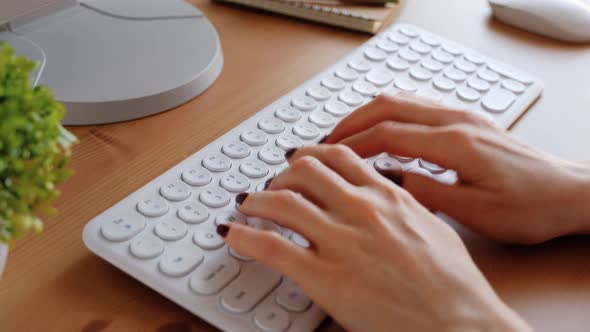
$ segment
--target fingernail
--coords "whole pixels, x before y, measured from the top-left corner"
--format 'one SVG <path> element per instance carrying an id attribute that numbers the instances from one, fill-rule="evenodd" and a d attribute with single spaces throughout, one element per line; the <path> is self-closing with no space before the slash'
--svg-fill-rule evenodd
<path id="1" fill-rule="evenodd" d="M 288 150 L 285 152 L 285 158 L 288 159 L 296 152 L 297 148 L 293 148 Z"/>
<path id="2" fill-rule="evenodd" d="M 272 177 L 268 179 L 265 182 L 264 186 L 264 190 L 266 190 L 270 185 L 273 179 Z"/>
<path id="3" fill-rule="evenodd" d="M 230 227 L 224 224 L 219 224 L 221 225 L 218 225 L 216 230 L 219 235 L 223 238 L 225 238 L 227 235 L 230 229 Z"/>
<path id="4" fill-rule="evenodd" d="M 238 206 L 242 204 L 248 196 L 249 194 L 244 192 L 239 194 L 238 194 L 235 199 Z"/>
<path id="5" fill-rule="evenodd" d="M 327 135 L 319 141 L 318 144 L 321 144 L 325 142 L 329 136 L 330 135 Z"/>

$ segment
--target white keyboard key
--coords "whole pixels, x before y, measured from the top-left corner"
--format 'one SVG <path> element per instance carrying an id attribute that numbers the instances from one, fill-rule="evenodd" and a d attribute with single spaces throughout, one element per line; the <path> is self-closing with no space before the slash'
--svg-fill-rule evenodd
<path id="1" fill-rule="evenodd" d="M 373 164 L 374 168 L 380 173 L 397 173 L 402 171 L 402 166 L 399 161 L 392 157 L 388 156 L 384 156 L 376 159 Z"/>
<path id="2" fill-rule="evenodd" d="M 358 72 L 367 72 L 371 69 L 373 65 L 368 61 L 362 58 L 355 58 L 348 63 L 348 66 Z"/>
<path id="3" fill-rule="evenodd" d="M 423 34 L 420 39 L 422 42 L 430 46 L 435 47 L 440 45 L 441 43 L 440 37 L 439 39 L 438 37 L 431 35 L 427 34 Z"/>
<path id="4" fill-rule="evenodd" d="M 224 155 L 219 153 L 214 153 L 216 154 L 211 154 L 205 157 L 202 162 L 203 166 L 210 171 L 215 172 L 223 172 L 231 168 L 232 164 L 229 158 Z"/>
<path id="5" fill-rule="evenodd" d="M 467 77 L 467 76 L 464 72 L 457 69 L 456 68 L 448 67 L 443 71 L 444 76 L 456 82 L 460 82 L 464 81 Z"/>
<path id="6" fill-rule="evenodd" d="M 276 300 L 277 304 L 286 309 L 290 311 L 297 312 L 303 312 L 307 310 L 311 305 L 311 300 L 303 292 L 300 288 L 293 284 L 289 282 L 283 282 L 277 291 Z"/>
<path id="7" fill-rule="evenodd" d="M 421 66 L 433 72 L 437 72 L 441 71 L 444 67 L 440 62 L 432 58 L 424 58 L 421 63 Z"/>
<path id="8" fill-rule="evenodd" d="M 169 220 L 165 220 L 161 221 L 155 226 L 154 230 L 155 234 L 163 240 L 170 241 L 174 241 L 182 239 L 186 235 L 187 231 L 187 227 L 184 223 L 177 219 L 171 219 Z"/>
<path id="9" fill-rule="evenodd" d="M 529 85 L 533 83 L 534 79 L 527 74 L 526 74 L 502 64 L 491 60 L 488 64 L 488 68 L 495 72 L 518 81 L 524 84 Z"/>
<path id="10" fill-rule="evenodd" d="M 317 107 L 317 103 L 314 99 L 307 96 L 303 96 L 299 97 L 292 98 L 291 105 L 302 111 L 308 112 L 313 110 Z"/>
<path id="11" fill-rule="evenodd" d="M 248 224 L 247 223 L 247 217 L 242 213 L 238 211 L 233 211 L 229 212 L 224 212 L 218 215 L 215 220 L 215 224 L 218 226 L 219 225 L 230 223 L 238 223 L 244 225 Z"/>
<path id="12" fill-rule="evenodd" d="M 366 74 L 366 79 L 367 81 L 377 86 L 383 86 L 388 84 L 392 82 L 393 80 L 393 76 L 391 72 L 385 69 L 375 69 Z"/>
<path id="13" fill-rule="evenodd" d="M 281 276 L 278 272 L 259 264 L 252 264 L 231 284 L 222 292 L 221 303 L 223 308 L 229 312 L 238 314 L 247 312 L 251 310 L 279 284 L 281 280 Z"/>
<path id="14" fill-rule="evenodd" d="M 339 100 L 350 106 L 357 106 L 363 103 L 363 97 L 359 94 L 356 92 L 348 90 L 341 92 L 338 97 Z"/>
<path id="15" fill-rule="evenodd" d="M 160 189 L 160 194 L 165 198 L 171 201 L 182 201 L 190 197 L 191 193 L 191 188 L 185 183 L 179 180 L 177 180 L 163 185 Z"/>
<path id="16" fill-rule="evenodd" d="M 293 241 L 293 242 L 301 247 L 305 248 L 309 248 L 310 246 L 310 244 L 308 240 L 299 234 L 298 233 L 292 232 L 290 236 L 291 241 Z"/>
<path id="17" fill-rule="evenodd" d="M 250 185 L 249 179 L 243 175 L 239 173 L 227 173 L 220 179 L 220 185 L 225 189 L 230 192 L 238 193 L 243 192 L 249 189 Z"/>
<path id="18" fill-rule="evenodd" d="M 432 57 L 436 60 L 444 64 L 446 64 L 451 63 L 454 59 L 454 57 L 440 49 L 436 49 L 432 54 Z"/>
<path id="19" fill-rule="evenodd" d="M 330 90 L 324 87 L 320 86 L 315 86 L 307 89 L 306 94 L 311 97 L 319 101 L 324 101 L 330 98 L 332 94 Z"/>
<path id="20" fill-rule="evenodd" d="M 332 100 L 327 102 L 324 106 L 324 110 L 330 114 L 337 117 L 342 117 L 351 113 L 351 109 L 346 104 L 339 101 Z"/>
<path id="21" fill-rule="evenodd" d="M 231 158 L 238 159 L 242 159 L 248 157 L 250 154 L 250 149 L 247 144 L 246 144 L 242 142 L 235 141 L 237 142 L 232 142 L 224 144 L 222 148 L 222 153 Z"/>
<path id="22" fill-rule="evenodd" d="M 248 144 L 252 146 L 258 146 L 266 144 L 268 140 L 268 138 L 267 134 L 260 130 L 256 129 L 250 129 L 252 130 L 247 130 L 242 133 L 240 137 L 241 140 Z"/>
<path id="23" fill-rule="evenodd" d="M 432 178 L 432 173 L 431 173 L 427 170 L 419 167 L 415 167 L 407 170 L 407 172 L 408 172 L 420 175 L 427 177 Z"/>
<path id="24" fill-rule="evenodd" d="M 429 87 L 423 87 L 425 88 L 420 88 L 417 93 L 417 95 L 421 97 L 431 101 L 435 103 L 439 103 L 441 102 L 443 98 L 442 94 Z"/>
<path id="25" fill-rule="evenodd" d="M 470 77 L 467 81 L 467 85 L 472 88 L 480 92 L 488 92 L 491 87 L 491 85 L 486 81 L 481 79 L 474 76 Z"/>
<path id="26" fill-rule="evenodd" d="M 277 118 L 273 117 L 267 117 L 269 118 L 264 118 L 260 120 L 258 124 L 258 128 L 268 134 L 275 134 L 283 132 L 285 130 L 285 126 L 284 122 Z M 302 98 L 306 98 L 310 100 L 314 100 L 313 99 L 306 97 L 302 97 Z M 299 100 L 300 98 L 295 98 L 295 99 Z M 315 101 L 312 102 L 315 103 Z"/>
<path id="27" fill-rule="evenodd" d="M 472 52 L 466 52 L 464 55 L 465 59 L 466 59 L 471 62 L 478 66 L 484 64 L 485 62 L 485 58 L 482 56 L 476 53 Z"/>
<path id="28" fill-rule="evenodd" d="M 506 111 L 514 102 L 516 100 L 516 96 L 511 92 L 507 90 L 503 89 L 494 89 L 487 94 L 482 100 L 482 104 L 486 110 L 498 113 Z"/>
<path id="29" fill-rule="evenodd" d="M 343 90 L 341 89 L 345 88 L 346 84 L 342 79 L 332 76 L 323 79 L 321 83 L 322 85 L 331 90 L 334 91 Z"/>
<path id="30" fill-rule="evenodd" d="M 142 214 L 147 217 L 158 217 L 162 216 L 168 212 L 169 208 L 168 203 L 164 199 L 160 197 L 155 196 L 140 200 L 137 204 L 137 210 Z"/>
<path id="31" fill-rule="evenodd" d="M 443 91 L 450 91 L 455 90 L 456 86 L 455 82 L 445 77 L 440 76 L 436 76 L 433 81 L 433 85 L 437 88 Z"/>
<path id="32" fill-rule="evenodd" d="M 474 89 L 468 87 L 462 86 L 457 89 L 457 95 L 463 100 L 470 102 L 474 102 L 480 99 L 481 98 L 481 94 L 477 91 Z"/>
<path id="33" fill-rule="evenodd" d="M 393 155 L 391 156 L 400 162 L 403 163 L 409 163 L 415 160 L 415 158 L 411 157 L 397 155 Z"/>
<path id="34" fill-rule="evenodd" d="M 191 224 L 198 224 L 203 222 L 209 218 L 209 213 L 208 208 L 204 205 L 200 203 L 195 201 L 196 202 L 190 202 L 183 205 L 178 209 L 177 214 L 178 217 L 185 222 Z"/>
<path id="35" fill-rule="evenodd" d="M 405 60 L 398 57 L 390 57 L 386 62 L 387 66 L 392 69 L 398 71 L 403 71 L 407 70 L 410 66 L 410 64 Z"/>
<path id="36" fill-rule="evenodd" d="M 364 54 L 367 59 L 374 61 L 381 61 L 386 59 L 388 55 L 387 54 L 387 53 L 380 49 L 372 47 L 370 47 L 365 50 Z"/>
<path id="37" fill-rule="evenodd" d="M 403 91 L 411 92 L 415 92 L 417 89 L 417 85 L 411 80 L 407 79 L 403 77 L 399 77 L 401 78 L 396 79 L 394 85 L 398 88 Z"/>
<path id="38" fill-rule="evenodd" d="M 132 255 L 140 259 L 152 259 L 161 255 L 164 251 L 165 247 L 163 242 L 157 237 L 149 231 L 134 241 L 130 244 L 129 249 Z"/>
<path id="39" fill-rule="evenodd" d="M 419 159 L 419 166 L 429 171 L 430 173 L 435 174 L 440 174 L 445 172 L 447 170 L 442 167 L 436 164 L 426 161 L 422 159 Z"/>
<path id="40" fill-rule="evenodd" d="M 353 84 L 352 89 L 357 92 L 364 96 L 371 96 L 375 95 L 378 91 L 374 84 L 371 83 L 366 81 L 360 80 Z"/>
<path id="41" fill-rule="evenodd" d="M 264 177 L 268 174 L 269 170 L 267 165 L 262 162 L 258 160 L 246 160 L 241 164 L 239 168 L 241 173 L 251 178 L 259 178 Z"/>
<path id="42" fill-rule="evenodd" d="M 241 261 L 246 262 L 250 262 L 254 261 L 254 259 L 250 257 L 238 254 L 233 248 L 230 248 L 229 251 L 230 255 L 235 258 Z"/>
<path id="43" fill-rule="evenodd" d="M 350 82 L 355 80 L 359 78 L 359 74 L 354 70 L 350 68 L 346 67 L 345 67 L 338 69 L 335 73 L 336 76 L 342 80 Z"/>
<path id="44" fill-rule="evenodd" d="M 196 268 L 203 260 L 204 258 L 203 252 L 197 247 L 193 245 L 182 245 L 184 246 L 172 247 L 164 253 L 159 263 L 159 268 L 161 272 L 170 277 L 180 277 L 186 275 Z"/>
<path id="45" fill-rule="evenodd" d="M 386 39 L 382 39 L 377 42 L 376 46 L 380 49 L 388 53 L 393 53 L 399 50 L 399 48 L 398 44 Z"/>
<path id="46" fill-rule="evenodd" d="M 108 219 L 101 227 L 101 234 L 108 240 L 114 242 L 121 242 L 129 239 L 136 235 L 144 229 L 146 225 L 145 218 L 131 210 L 128 211 L 112 218 Z"/>
<path id="47" fill-rule="evenodd" d="M 462 49 L 457 45 L 452 43 L 447 43 L 449 42 L 442 44 L 442 49 L 446 52 L 450 54 L 455 56 L 459 55 L 463 53 Z"/>
<path id="48" fill-rule="evenodd" d="M 327 128 L 331 127 L 335 125 L 335 120 L 333 116 L 325 112 L 315 112 L 311 114 L 310 115 L 308 120 L 312 123 L 321 128 Z"/>
<path id="49" fill-rule="evenodd" d="M 265 306 L 256 310 L 254 314 L 254 322 L 256 326 L 260 329 L 265 332 L 281 332 L 286 331 L 289 327 L 291 323 L 288 314 L 283 310 L 277 306 L 273 305 L 271 306 Z"/>
<path id="50" fill-rule="evenodd" d="M 409 43 L 410 41 L 411 40 L 407 37 L 397 32 L 393 32 L 388 34 L 388 39 L 398 44 L 399 45 L 405 45 Z"/>
<path id="51" fill-rule="evenodd" d="M 415 40 L 410 44 L 410 48 L 414 51 L 422 55 L 425 55 L 431 52 L 432 50 L 432 48 L 428 45 L 424 43 L 419 40 Z"/>
<path id="52" fill-rule="evenodd" d="M 427 81 L 431 79 L 433 75 L 430 71 L 424 68 L 420 67 L 413 67 L 410 71 L 410 76 L 417 80 L 422 81 Z"/>
<path id="53" fill-rule="evenodd" d="M 212 295 L 218 293 L 239 275 L 240 271 L 240 267 L 239 263 L 230 257 L 227 256 L 222 258 L 218 258 L 214 260 L 206 260 L 191 276 L 189 282 L 190 288 L 196 293 L 202 295 Z"/>
<path id="54" fill-rule="evenodd" d="M 210 183 L 212 178 L 210 172 L 200 166 L 196 167 L 192 167 L 184 170 L 181 176 L 182 180 L 188 184 L 194 186 L 202 186 L 206 185 Z"/>
<path id="55" fill-rule="evenodd" d="M 291 106 L 284 106 L 276 109 L 275 114 L 276 117 L 286 122 L 295 122 L 301 119 L 301 112 L 297 109 Z"/>
<path id="56" fill-rule="evenodd" d="M 248 224 L 253 228 L 258 230 L 275 232 L 281 234 L 282 228 L 275 223 L 272 222 L 261 218 L 255 217 L 248 217 L 247 220 L 248 220 Z"/>
<path id="57" fill-rule="evenodd" d="M 273 165 L 277 165 L 282 163 L 286 161 L 285 156 L 285 151 L 277 147 L 273 146 L 266 146 L 261 150 L 259 151 L 258 155 L 259 159 L 260 159 L 268 164 Z"/>
<path id="58" fill-rule="evenodd" d="M 504 88 L 517 94 L 519 94 L 523 93 L 526 89 L 525 85 L 515 80 L 508 79 L 501 81 L 501 86 Z"/>
<path id="59" fill-rule="evenodd" d="M 291 149 L 303 147 L 303 141 L 298 137 L 294 135 L 290 134 L 282 134 L 276 141 L 276 145 L 286 151 Z"/>
<path id="60" fill-rule="evenodd" d="M 224 246 L 225 242 L 221 236 L 217 234 L 215 230 L 211 229 L 212 230 L 199 230 L 193 234 L 193 241 L 196 245 L 205 250 L 213 250 L 218 249 Z"/>
<path id="61" fill-rule="evenodd" d="M 205 188 L 199 195 L 199 200 L 204 204 L 209 207 L 215 208 L 219 208 L 228 205 L 230 201 L 229 193 L 221 188 L 215 187 Z"/>
<path id="62" fill-rule="evenodd" d="M 420 35 L 419 31 L 412 27 L 411 26 L 403 25 L 404 26 L 400 26 L 398 30 L 399 31 L 403 34 L 411 38 L 414 38 Z"/>
<path id="63" fill-rule="evenodd" d="M 464 59 L 458 59 L 454 64 L 455 67 L 460 70 L 468 74 L 473 73 L 477 70 L 477 67 L 472 63 Z"/>
<path id="64" fill-rule="evenodd" d="M 493 84 L 494 83 L 498 82 L 500 80 L 500 76 L 495 72 L 485 69 L 481 69 L 477 74 L 478 77 Z"/>
<path id="65" fill-rule="evenodd" d="M 406 48 L 404 49 L 403 49 L 398 53 L 399 57 L 400 57 L 405 60 L 412 63 L 419 61 L 421 57 L 418 53 Z"/>

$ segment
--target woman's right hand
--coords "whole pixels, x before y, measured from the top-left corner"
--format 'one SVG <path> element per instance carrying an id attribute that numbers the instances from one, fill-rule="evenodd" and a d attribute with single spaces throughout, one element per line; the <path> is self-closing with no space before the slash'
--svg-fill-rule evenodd
<path id="1" fill-rule="evenodd" d="M 564 161 L 519 142 L 485 119 L 472 113 L 451 109 L 402 94 L 394 96 L 381 95 L 342 121 L 324 143 L 344 143 L 362 157 L 368 157 L 384 152 L 404 156 L 419 157 L 457 171 L 459 181 L 453 185 L 445 185 L 423 176 L 410 173 L 403 173 L 403 187 L 425 206 L 443 212 L 477 232 L 494 239 L 511 242 L 529 244 L 542 242 L 561 235 L 590 232 L 590 168 L 581 164 Z"/>

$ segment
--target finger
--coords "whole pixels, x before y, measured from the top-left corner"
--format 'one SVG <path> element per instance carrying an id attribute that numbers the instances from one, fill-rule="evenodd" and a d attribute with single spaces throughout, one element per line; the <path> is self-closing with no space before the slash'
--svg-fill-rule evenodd
<path id="1" fill-rule="evenodd" d="M 337 204 L 349 197 L 348 194 L 353 190 L 352 185 L 335 172 L 329 168 L 316 158 L 311 156 L 304 156 L 290 163 L 290 167 L 274 178 L 270 184 L 267 190 L 276 190 L 287 189 L 301 194 L 310 201 L 321 208 L 326 208 L 332 204 Z"/>
<path id="2" fill-rule="evenodd" d="M 344 178 L 345 180 L 354 185 L 361 186 L 375 183 L 376 180 L 379 180 L 377 173 L 373 171 L 369 165 L 353 151 L 348 147 L 344 145 L 333 145 L 321 144 L 314 146 L 306 147 L 299 149 L 289 158 L 289 162 L 292 163 L 301 158 L 308 156 L 313 157 L 319 160 L 325 165 Z"/>
<path id="3" fill-rule="evenodd" d="M 250 194 L 239 207 L 240 211 L 250 216 L 254 216 L 273 221 L 300 234 L 313 243 L 318 239 L 323 238 L 328 235 L 327 222 L 327 218 L 324 212 L 315 205 L 300 195 L 289 190 L 280 190 L 278 191 L 267 191 Z"/>
<path id="4" fill-rule="evenodd" d="M 423 157 L 427 160 L 450 169 L 454 169 L 460 173 L 463 180 L 475 180 L 479 171 L 476 167 L 466 167 L 466 165 L 482 165 L 474 146 L 476 145 L 477 139 L 469 128 L 457 126 L 434 128 L 422 125 L 399 123 L 388 121 L 377 125 L 343 140 L 339 143 L 346 145 L 362 157 L 370 157 L 383 152 L 410 157 Z"/>
<path id="5" fill-rule="evenodd" d="M 312 269 L 318 257 L 312 251 L 299 246 L 283 237 L 275 232 L 257 230 L 247 226 L 239 224 L 226 225 L 225 236 L 225 242 L 238 253 L 252 258 L 275 269 L 297 281 L 301 280 L 307 276 Z"/>
<path id="6" fill-rule="evenodd" d="M 334 130 L 326 140 L 325 143 L 336 143 L 343 139 L 373 126 L 384 121 L 392 121 L 419 124 L 431 126 L 440 126 L 458 123 L 485 124 L 487 122 L 480 117 L 465 111 L 454 109 L 439 105 L 425 99 L 421 99 L 402 93 L 393 96 L 384 94 L 378 96 L 371 102 L 357 110 L 342 121 Z"/>

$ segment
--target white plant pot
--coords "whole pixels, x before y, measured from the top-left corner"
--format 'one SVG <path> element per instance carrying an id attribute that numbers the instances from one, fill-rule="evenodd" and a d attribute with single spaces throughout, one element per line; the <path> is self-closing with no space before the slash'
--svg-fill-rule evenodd
<path id="1" fill-rule="evenodd" d="M 3 272 L 7 258 L 8 254 L 8 248 L 5 244 L 1 243 L 0 244 L 0 279 L 2 276 Z"/>

